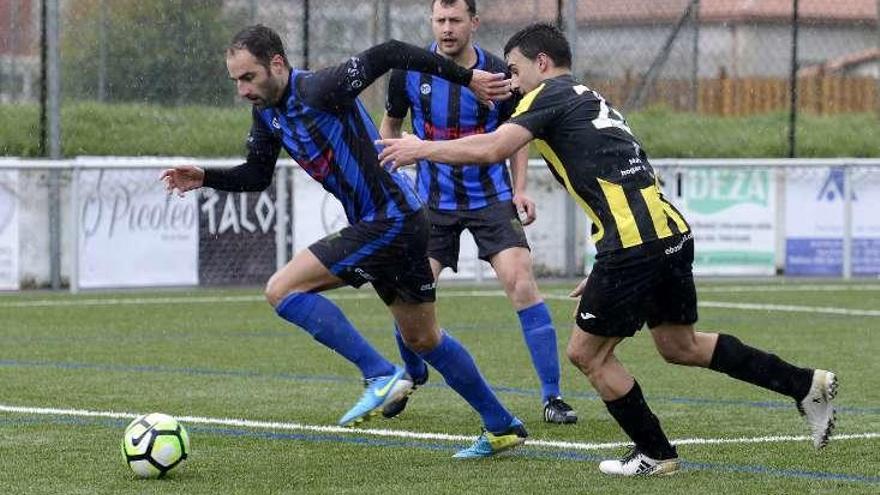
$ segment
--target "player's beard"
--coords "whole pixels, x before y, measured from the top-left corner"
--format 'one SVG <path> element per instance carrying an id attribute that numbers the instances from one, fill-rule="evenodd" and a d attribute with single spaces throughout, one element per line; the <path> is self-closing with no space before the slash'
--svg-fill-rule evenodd
<path id="1" fill-rule="evenodd" d="M 448 58 L 452 59 L 456 59 L 462 56 L 469 45 L 466 43 L 458 43 L 450 50 L 445 50 L 442 44 L 438 44 L 439 50 L 442 54 Z"/>
<path id="2" fill-rule="evenodd" d="M 279 104 L 283 93 L 283 89 L 281 86 L 281 82 L 270 77 L 260 89 L 257 100 L 252 100 L 252 104 L 259 110 L 278 105 Z"/>

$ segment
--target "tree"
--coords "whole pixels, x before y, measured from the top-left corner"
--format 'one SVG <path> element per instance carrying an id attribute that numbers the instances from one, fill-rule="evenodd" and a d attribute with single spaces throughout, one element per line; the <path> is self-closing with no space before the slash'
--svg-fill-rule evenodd
<path id="1" fill-rule="evenodd" d="M 223 0 L 78 0 L 70 3 L 65 13 L 62 48 L 64 87 L 65 95 L 81 98 L 95 98 L 97 94 L 101 21 L 100 9 L 104 8 L 106 97 L 109 102 L 143 102 L 178 105 L 185 104 L 224 104 L 234 100 L 226 71 L 224 50 L 235 30 L 229 17 L 224 15 Z"/>

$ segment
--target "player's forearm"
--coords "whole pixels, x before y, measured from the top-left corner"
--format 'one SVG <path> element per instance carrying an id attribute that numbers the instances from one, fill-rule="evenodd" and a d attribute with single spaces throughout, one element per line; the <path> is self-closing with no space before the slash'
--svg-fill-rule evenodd
<path id="1" fill-rule="evenodd" d="M 497 146 L 497 139 L 491 134 L 477 134 L 458 139 L 446 141 L 424 141 L 424 154 L 423 158 L 435 162 L 452 164 L 487 165 L 500 161 L 507 158 Z"/>
<path id="2" fill-rule="evenodd" d="M 510 168 L 512 177 L 514 192 L 516 194 L 521 194 L 526 191 L 527 181 L 528 157 L 528 146 L 524 146 L 510 157 Z"/>
<path id="3" fill-rule="evenodd" d="M 273 177 L 274 163 L 271 167 L 261 166 L 255 166 L 249 162 L 235 167 L 227 168 L 211 168 L 205 169 L 205 173 L 203 187 L 209 187 L 218 190 L 234 192 L 257 192 L 265 190 L 270 186 Z"/>
<path id="4" fill-rule="evenodd" d="M 454 62 L 429 51 L 397 40 L 391 40 L 375 46 L 361 53 L 356 57 L 362 60 L 367 70 L 368 84 L 392 69 L 410 70 L 435 75 L 464 86 L 469 86 L 473 73 L 470 69 L 463 68 Z"/>

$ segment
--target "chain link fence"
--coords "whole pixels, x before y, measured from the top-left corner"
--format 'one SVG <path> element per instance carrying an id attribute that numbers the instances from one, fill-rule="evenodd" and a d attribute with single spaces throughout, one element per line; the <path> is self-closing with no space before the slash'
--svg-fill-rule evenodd
<path id="1" fill-rule="evenodd" d="M 817 113 L 872 112 L 880 108 L 877 85 L 880 74 L 880 32 L 877 25 L 877 0 L 767 0 L 760 2 L 728 0 L 522 0 L 478 0 L 477 7 L 482 22 L 476 36 L 480 45 L 498 54 L 509 35 L 535 20 L 556 23 L 566 30 L 575 50 L 575 72 L 627 111 L 658 105 L 676 110 L 723 115 L 744 115 L 786 110 L 790 104 L 790 81 L 793 68 L 799 78 L 799 108 Z M 294 65 L 318 68 L 338 62 L 382 40 L 394 38 L 426 46 L 431 40 L 429 0 L 61 0 L 61 55 L 64 99 L 178 105 L 229 105 L 234 103 L 232 88 L 225 79 L 223 47 L 236 29 L 252 23 L 263 23 L 281 32 Z M 38 102 L 41 77 L 41 0 L 0 0 L 0 102 Z M 797 67 L 792 67 L 795 4 L 799 4 L 797 20 Z M 382 88 L 366 94 L 370 106 L 380 105 Z"/>

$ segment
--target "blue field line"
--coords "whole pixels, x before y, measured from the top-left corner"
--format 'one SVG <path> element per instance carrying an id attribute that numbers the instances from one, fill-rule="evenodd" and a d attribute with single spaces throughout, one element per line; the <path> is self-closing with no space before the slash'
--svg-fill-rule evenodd
<path id="1" fill-rule="evenodd" d="M 120 372 L 184 374 L 194 376 L 209 376 L 274 379 L 304 382 L 361 383 L 361 378 L 344 377 L 333 375 L 312 375 L 288 373 L 270 373 L 247 370 L 228 370 L 203 368 L 169 367 L 154 365 L 124 365 L 66 362 L 23 360 L 0 360 L 0 368 L 39 368 Z M 648 395 L 647 398 L 653 402 L 665 402 L 684 405 L 695 405 L 792 410 L 793 401 L 754 401 L 731 399 L 720 399 Z M 493 386 L 493 390 L 501 394 L 537 397 L 541 395 L 540 390 L 500 386 Z M 837 405 L 836 409 L 840 412 L 851 414 L 876 415 L 880 414 L 880 407 L 858 407 Z M 589 400 L 600 400 L 594 392 L 568 392 L 565 397 Z M 447 385 L 435 382 L 429 382 L 421 387 L 429 388 L 448 389 Z"/>
<path id="2" fill-rule="evenodd" d="M 379 438 L 356 437 L 347 435 L 293 433 L 285 432 L 257 431 L 239 428 L 196 426 L 187 426 L 188 431 L 192 434 L 204 434 L 275 441 L 295 441 L 313 443 L 345 444 L 372 447 L 412 448 L 432 451 L 453 453 L 467 446 L 460 444 Z M 694 462 L 682 460 L 683 470 L 724 472 L 816 481 L 830 481 L 869 485 L 880 484 L 880 476 L 871 476 L 854 474 L 772 468 L 765 466 L 718 463 Z M 120 429 L 128 424 L 129 420 L 121 420 L 93 418 L 45 417 L 24 418 L 15 419 L 0 419 L 0 426 L 11 426 L 41 424 L 62 424 L 80 426 L 100 426 Z M 607 457 L 575 451 L 550 451 L 539 448 L 523 447 L 510 456 L 546 460 L 560 460 L 597 463 Z"/>

